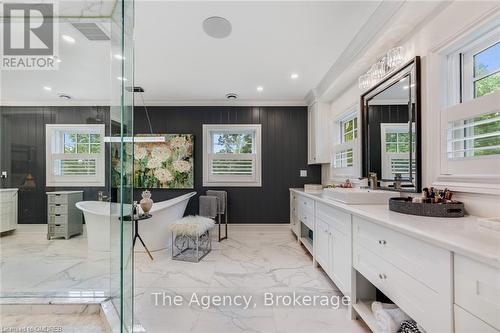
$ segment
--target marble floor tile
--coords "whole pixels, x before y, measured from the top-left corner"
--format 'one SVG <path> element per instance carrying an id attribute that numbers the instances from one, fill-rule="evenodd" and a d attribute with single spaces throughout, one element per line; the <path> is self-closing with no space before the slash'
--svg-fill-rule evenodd
<path id="1" fill-rule="evenodd" d="M 280 305 L 268 306 L 264 303 L 265 292 L 275 295 L 290 295 L 294 293 L 306 295 L 342 296 L 337 288 L 320 268 L 313 267 L 311 257 L 286 227 L 246 226 L 232 228 L 228 239 L 221 242 L 213 241 L 213 251 L 198 263 L 193 263 L 171 260 L 169 250 L 154 251 L 152 260 L 144 253 L 136 252 L 134 261 L 135 285 L 135 318 L 148 332 L 157 333 L 169 332 L 214 333 L 251 332 L 255 333 L 300 332 L 333 332 L 346 333 L 369 332 L 360 322 L 348 320 L 346 306 L 336 309 L 321 307 L 293 307 Z M 110 254 L 88 253 L 85 235 L 67 240 L 46 241 L 44 231 L 32 226 L 33 230 L 28 227 L 13 235 L 0 238 L 0 258 L 1 280 L 0 291 L 2 295 L 14 292 L 41 296 L 55 293 L 77 295 L 109 295 L 110 285 Z M 239 305 L 212 305 L 205 307 L 192 301 L 193 294 L 199 297 L 225 296 L 229 299 L 243 295 L 251 299 L 250 307 L 246 309 Z M 180 296 L 182 305 L 165 305 L 155 299 L 154 293 L 169 296 Z M 11 321 L 22 321 L 22 318 L 11 317 Z M 25 273 L 29 266 L 29 274 Z"/>

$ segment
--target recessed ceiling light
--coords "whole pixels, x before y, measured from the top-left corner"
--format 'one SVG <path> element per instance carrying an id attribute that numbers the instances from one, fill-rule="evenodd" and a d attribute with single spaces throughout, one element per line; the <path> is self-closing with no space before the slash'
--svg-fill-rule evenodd
<path id="1" fill-rule="evenodd" d="M 114 57 L 119 60 L 123 60 L 126 58 L 124 57 L 123 56 L 119 54 L 115 54 Z"/>
<path id="2" fill-rule="evenodd" d="M 68 35 L 62 35 L 63 40 L 64 40 L 69 43 L 72 44 L 73 44 L 77 41 L 74 38 Z"/>
<path id="3" fill-rule="evenodd" d="M 290 76 L 290 78 L 296 80 L 294 79 L 298 79 L 299 75 L 296 73 L 292 73 Z"/>
<path id="4" fill-rule="evenodd" d="M 127 78 L 123 77 L 117 77 L 117 79 L 123 81 L 127 81 Z"/>
<path id="5" fill-rule="evenodd" d="M 226 19 L 222 17 L 213 16 L 205 19 L 202 25 L 204 32 L 211 37 L 219 39 L 225 38 L 230 35 L 232 30 L 232 26 L 230 22 Z"/>
<path id="6" fill-rule="evenodd" d="M 261 86 L 259 86 L 256 88 L 258 92 L 261 92 L 265 89 Z"/>
<path id="7" fill-rule="evenodd" d="M 47 91 L 52 91 L 52 88 L 48 86 L 44 86 L 43 89 Z"/>

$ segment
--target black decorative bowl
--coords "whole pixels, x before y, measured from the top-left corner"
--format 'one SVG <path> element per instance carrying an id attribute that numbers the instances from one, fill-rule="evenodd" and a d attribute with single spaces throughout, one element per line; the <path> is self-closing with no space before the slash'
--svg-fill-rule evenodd
<path id="1" fill-rule="evenodd" d="M 464 217 L 464 204 L 460 202 L 448 203 L 414 203 L 407 198 L 401 197 L 389 198 L 389 210 L 397 212 L 407 214 L 423 216 L 436 217 Z"/>

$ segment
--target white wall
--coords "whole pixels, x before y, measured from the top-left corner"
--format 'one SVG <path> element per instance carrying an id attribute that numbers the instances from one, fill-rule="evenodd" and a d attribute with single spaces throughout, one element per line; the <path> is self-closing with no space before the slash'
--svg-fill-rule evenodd
<path id="1" fill-rule="evenodd" d="M 408 52 L 408 59 L 417 55 L 421 57 L 422 83 L 422 151 L 423 183 L 424 187 L 433 182 L 435 169 L 439 167 L 433 152 L 433 145 L 438 145 L 438 142 L 429 142 L 430 130 L 435 128 L 428 117 L 428 110 L 432 109 L 431 102 L 428 98 L 427 83 L 430 76 L 438 74 L 430 72 L 428 64 L 428 55 L 437 47 L 455 39 L 468 32 L 481 23 L 500 13 L 500 4 L 494 1 L 470 2 L 456 1 L 447 6 L 437 15 L 423 25 L 405 40 L 393 45 L 403 45 Z M 456 193 L 456 199 L 464 201 L 468 213 L 479 216 L 500 216 L 500 196 L 465 193 Z M 357 80 L 352 83 L 341 95 L 338 95 L 331 103 L 330 117 L 331 123 L 348 108 L 354 104 L 359 102 L 359 98 L 362 92 L 357 86 Z M 323 184 L 330 183 L 333 177 L 330 173 L 330 164 L 322 166 Z M 387 43 L 388 32 L 372 43 L 374 48 L 381 43 Z M 359 64 L 353 63 L 349 68 L 353 72 L 358 68 Z M 347 77 L 350 73 L 343 73 L 342 76 Z"/>

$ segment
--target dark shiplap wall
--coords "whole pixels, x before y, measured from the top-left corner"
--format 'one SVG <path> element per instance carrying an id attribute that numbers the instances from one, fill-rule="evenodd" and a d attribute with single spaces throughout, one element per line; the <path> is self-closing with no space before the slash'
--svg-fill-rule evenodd
<path id="1" fill-rule="evenodd" d="M 238 188 L 234 187 L 218 188 L 228 191 L 229 201 L 229 218 L 231 223 L 289 223 L 289 195 L 288 188 L 293 187 L 302 187 L 306 183 L 321 183 L 321 166 L 307 166 L 307 107 L 172 107 L 148 107 L 154 134 L 175 133 L 195 134 L 195 190 L 199 194 L 204 193 L 208 188 L 202 187 L 202 124 L 262 124 L 262 187 L 256 188 Z M 149 133 L 143 107 L 135 107 L 134 130 L 136 134 L 145 134 Z M 156 201 L 161 201 L 181 195 L 193 190 L 173 190 L 157 189 L 152 191 L 152 198 Z M 198 210 L 198 197 L 193 197 L 188 205 L 187 214 L 196 214 Z M 299 178 L 299 172 L 302 168 L 308 170 L 308 178 Z M 140 199 L 140 190 L 136 190 L 136 200 Z"/>
<path id="2" fill-rule="evenodd" d="M 76 188 L 47 188 L 45 180 L 45 143 L 45 124 L 107 124 L 105 133 L 109 133 L 109 107 L 11 107 L 1 106 L 0 111 L 0 162 L 1 170 L 7 170 L 9 177 L 0 181 L 1 188 L 20 188 L 24 182 L 28 174 L 32 174 L 37 186 L 31 190 L 19 190 L 18 222 L 21 224 L 46 223 L 46 192 L 50 191 L 70 189 L 82 189 L 84 193 L 84 200 L 96 200 L 98 191 L 109 192 L 106 187 L 98 188 L 94 187 Z"/>

